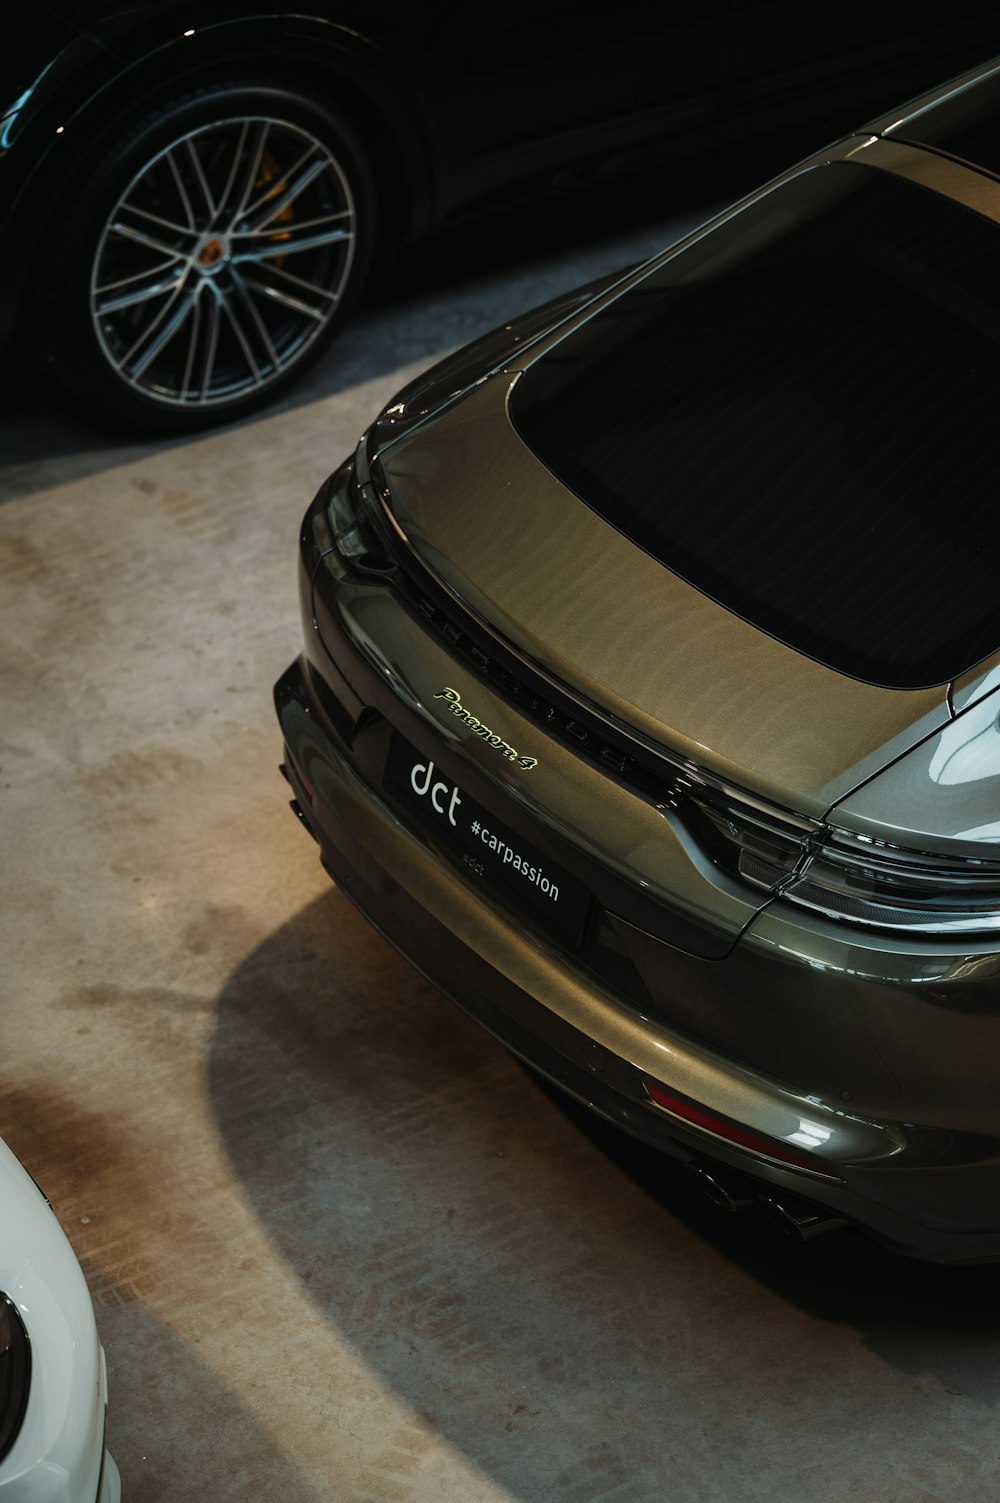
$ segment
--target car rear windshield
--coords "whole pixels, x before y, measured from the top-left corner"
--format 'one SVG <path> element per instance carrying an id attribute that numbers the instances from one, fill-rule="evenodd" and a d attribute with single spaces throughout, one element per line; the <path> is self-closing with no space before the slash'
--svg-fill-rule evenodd
<path id="1" fill-rule="evenodd" d="M 579 498 L 661 563 L 760 629 L 837 670 L 886 687 L 913 688 L 946 682 L 1000 646 L 1000 495 L 1000 235 L 993 224 L 926 189 L 859 165 L 839 163 L 803 172 L 676 256 L 544 355 L 518 380 L 511 395 L 511 419 L 527 445 Z"/>

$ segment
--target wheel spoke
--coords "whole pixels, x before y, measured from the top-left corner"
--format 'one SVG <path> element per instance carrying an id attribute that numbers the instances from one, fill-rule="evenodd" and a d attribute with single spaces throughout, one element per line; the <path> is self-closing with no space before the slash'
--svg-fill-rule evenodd
<path id="1" fill-rule="evenodd" d="M 247 315 L 267 353 L 273 372 L 280 368 L 280 360 L 265 322 L 259 310 L 254 303 L 250 288 L 238 271 L 234 268 L 232 273 L 234 285 L 244 310 Z"/>
<path id="2" fill-rule="evenodd" d="M 353 218 L 353 209 L 344 209 L 307 220 L 295 219 L 295 231 L 318 230 Z M 256 229 L 239 229 L 231 231 L 231 239 L 236 240 L 251 239 L 267 236 L 275 236 L 289 233 L 269 224 L 262 228 Z"/>
<path id="3" fill-rule="evenodd" d="M 194 298 L 187 355 L 179 395 L 182 402 L 187 400 L 190 388 L 202 320 L 202 303 L 201 288 L 197 288 L 194 293 Z"/>
<path id="4" fill-rule="evenodd" d="M 260 272 L 272 278 L 277 276 L 296 288 L 323 298 L 327 300 L 332 304 L 338 300 L 339 292 L 335 292 L 317 282 L 292 272 L 286 266 L 275 264 L 269 264 Z"/>
<path id="5" fill-rule="evenodd" d="M 166 153 L 166 161 L 170 170 L 183 206 L 189 229 L 194 233 L 198 227 L 188 193 L 175 158 L 174 149 Z"/>
<path id="6" fill-rule="evenodd" d="M 170 231 L 174 235 L 189 239 L 194 232 L 190 228 L 134 204 L 125 201 L 119 206 L 118 215 L 136 215 L 152 223 L 160 226 Z"/>
<path id="7" fill-rule="evenodd" d="M 250 343 L 233 306 L 233 300 L 229 298 L 222 298 L 221 303 L 237 341 L 242 351 L 255 386 L 260 385 L 263 380 L 263 375 Z"/>
<path id="8" fill-rule="evenodd" d="M 322 322 L 326 316 L 327 310 L 317 307 L 294 295 L 278 287 L 260 282 L 244 274 L 241 278 L 247 287 L 283 306 L 308 317 L 317 322 Z M 324 295 L 333 301 L 337 300 L 335 294 L 324 292 Z"/>
<path id="9" fill-rule="evenodd" d="M 226 213 L 235 187 L 240 166 L 251 129 L 250 121 L 242 120 L 238 127 L 234 127 L 238 132 L 238 138 L 232 156 L 226 182 L 220 197 L 218 207 L 220 216 Z"/>
<path id="10" fill-rule="evenodd" d="M 155 333 L 160 326 L 179 296 L 180 288 L 179 286 L 163 305 L 155 316 L 146 323 L 124 355 L 114 362 L 120 371 L 125 371 L 133 357 L 138 354 L 145 344 Z"/>
<path id="11" fill-rule="evenodd" d="M 230 229 L 243 215 L 259 175 L 270 128 L 270 121 L 244 122 L 236 148 L 228 182 L 220 204 L 220 211 L 224 210 L 228 217 Z"/>
<path id="12" fill-rule="evenodd" d="M 281 215 L 327 167 L 328 159 L 314 142 L 306 150 L 288 171 L 281 173 L 267 189 L 243 214 L 243 221 L 253 231 L 259 232 Z"/>
<path id="13" fill-rule="evenodd" d="M 340 242 L 348 242 L 353 239 L 352 230 L 343 228 L 331 228 L 325 231 L 301 234 L 290 233 L 279 237 L 277 233 L 262 245 L 240 250 L 231 258 L 234 264 L 267 261 L 281 256 L 290 255 Z"/>
<path id="14" fill-rule="evenodd" d="M 189 136 L 186 141 L 187 154 L 206 209 L 206 223 L 211 223 L 216 213 L 216 205 L 193 139 Z"/>
<path id="15" fill-rule="evenodd" d="M 119 363 L 119 369 L 126 371 L 132 380 L 138 381 L 151 364 L 180 331 L 194 306 L 197 294 L 189 290 L 184 297 L 180 296 L 183 285 L 178 283 L 178 287 L 156 317 L 148 324 L 127 354 Z"/>
<path id="16" fill-rule="evenodd" d="M 139 229 L 124 222 L 120 218 L 116 218 L 109 226 L 109 232 L 142 245 L 174 260 L 182 259 L 184 253 L 178 250 L 167 242 L 144 230 Z"/>
<path id="17" fill-rule="evenodd" d="M 208 398 L 214 373 L 221 319 L 220 297 L 212 290 L 212 294 L 207 299 L 206 330 L 204 350 L 201 365 L 199 384 L 199 401 L 203 402 Z"/>
<path id="18" fill-rule="evenodd" d="M 173 291 L 186 275 L 185 268 L 173 265 L 167 276 L 161 275 L 171 263 L 163 263 L 157 267 L 96 289 L 95 294 L 98 298 L 118 288 L 141 282 L 139 286 L 133 286 L 131 291 L 99 301 L 96 306 L 96 315 L 103 317 L 131 306 L 146 302 Z"/>
<path id="19" fill-rule="evenodd" d="M 97 297 L 137 282 L 157 275 L 172 267 L 176 267 L 176 262 L 181 256 L 175 256 L 110 282 L 95 287 L 94 292 Z"/>

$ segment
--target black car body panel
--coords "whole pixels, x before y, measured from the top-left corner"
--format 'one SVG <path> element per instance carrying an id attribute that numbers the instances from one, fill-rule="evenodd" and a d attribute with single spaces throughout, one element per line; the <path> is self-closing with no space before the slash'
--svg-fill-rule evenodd
<path id="1" fill-rule="evenodd" d="M 178 4 L 6 0 L 0 12 L 9 39 L 0 62 L 0 340 L 13 328 L 35 245 L 74 172 L 147 98 L 210 77 L 283 75 L 326 91 L 363 134 L 379 178 L 381 240 L 386 248 L 447 219 L 520 196 L 628 170 L 653 156 L 660 159 L 807 118 L 878 108 L 882 99 L 924 86 L 946 69 L 965 67 L 1000 45 L 1000 21 L 984 0 L 962 0 L 943 17 L 939 5 L 714 6 L 665 9 L 646 0 L 630 0 L 610 18 L 603 7 L 532 0 L 495 10 L 456 2 L 425 6 L 284 0 L 238 7 L 212 0 L 192 7 Z"/>

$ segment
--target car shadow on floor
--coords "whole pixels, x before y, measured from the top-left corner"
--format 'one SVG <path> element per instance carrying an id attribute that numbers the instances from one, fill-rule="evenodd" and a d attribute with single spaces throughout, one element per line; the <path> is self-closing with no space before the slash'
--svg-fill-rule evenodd
<path id="1" fill-rule="evenodd" d="M 756 1412 L 802 1401 L 813 1381 L 826 1424 L 859 1381 L 910 1390 L 903 1374 L 988 1406 L 1000 1401 L 1000 1270 L 990 1266 L 958 1270 L 909 1262 L 843 1232 L 799 1247 L 755 1213 L 729 1218 L 709 1204 L 676 1166 L 549 1092 L 418 975 L 334 892 L 313 902 L 241 964 L 221 995 L 208 1065 L 209 1096 L 224 1146 L 259 1220 L 324 1317 L 436 1431 L 519 1498 L 594 1498 L 629 1475 L 639 1497 L 651 1496 L 668 1463 L 685 1497 L 675 1458 L 686 1407 L 723 1414 L 753 1387 Z M 671 1354 L 684 1353 L 684 1396 L 678 1408 Z M 586 1491 L 575 1467 L 589 1456 Z M 688 1434 L 689 1464 L 701 1464 Z"/>
<path id="2" fill-rule="evenodd" d="M 711 1204 L 672 1164 L 666 1174 L 661 1155 L 615 1129 L 545 1082 L 538 1086 L 610 1162 L 670 1214 L 679 1215 L 692 1230 L 761 1283 L 815 1317 L 861 1330 L 869 1347 L 902 1373 L 916 1374 L 931 1371 L 963 1393 L 993 1404 L 1000 1398 L 1000 1264 L 952 1266 L 922 1262 L 883 1248 L 855 1229 L 832 1231 L 803 1245 L 776 1228 L 761 1207 L 730 1215 Z"/>
<path id="3" fill-rule="evenodd" d="M 293 1500 L 297 1503 L 327 1503 L 335 1493 L 310 1487 L 296 1461 L 293 1433 L 288 1440 L 238 1395 L 203 1359 L 190 1342 L 157 1318 L 143 1301 L 97 1312 L 108 1363 L 109 1391 L 107 1446 L 118 1463 L 122 1478 L 122 1497 L 129 1503 L 180 1503 L 193 1499 Z M 334 1488 L 340 1468 L 335 1446 L 331 1446 L 329 1472 Z M 92 1272 L 84 1260 L 84 1273 Z"/>

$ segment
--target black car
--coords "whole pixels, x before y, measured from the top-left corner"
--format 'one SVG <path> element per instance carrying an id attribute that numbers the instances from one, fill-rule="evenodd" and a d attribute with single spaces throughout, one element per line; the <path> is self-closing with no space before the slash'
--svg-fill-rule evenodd
<path id="1" fill-rule="evenodd" d="M 607 176 L 804 117 L 875 108 L 973 62 L 1000 46 L 1000 19 L 984 0 L 955 3 L 671 6 L 634 0 L 613 7 L 531 0 L 503 5 L 363 3 L 358 0 L 126 3 L 120 0 L 10 0 L 0 6 L 5 43 L 0 59 L 0 341 L 17 330 L 26 346 L 63 385 L 114 418 L 165 430 L 194 427 L 244 413 L 277 392 L 319 354 L 350 312 L 371 261 L 430 228 L 488 206 Z M 649 185 L 657 199 L 670 191 L 659 175 Z"/>

